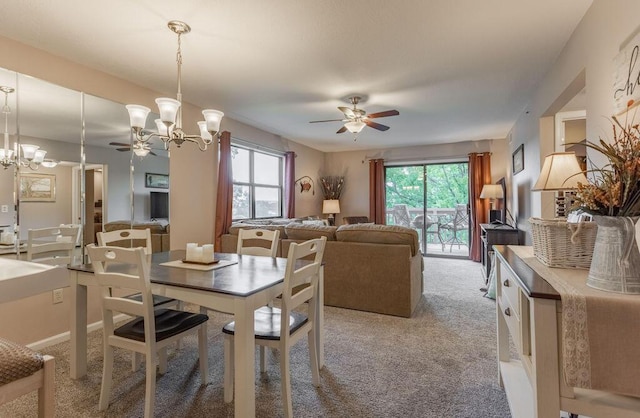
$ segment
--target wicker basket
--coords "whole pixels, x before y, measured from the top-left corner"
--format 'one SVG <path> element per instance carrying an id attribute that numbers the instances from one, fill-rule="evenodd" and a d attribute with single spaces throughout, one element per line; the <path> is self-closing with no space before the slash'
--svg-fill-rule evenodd
<path id="1" fill-rule="evenodd" d="M 589 269 L 593 253 L 597 229 L 595 222 L 570 223 L 558 219 L 548 220 L 537 218 L 529 218 L 532 229 L 534 255 L 544 264 L 549 267 L 570 268 Z"/>

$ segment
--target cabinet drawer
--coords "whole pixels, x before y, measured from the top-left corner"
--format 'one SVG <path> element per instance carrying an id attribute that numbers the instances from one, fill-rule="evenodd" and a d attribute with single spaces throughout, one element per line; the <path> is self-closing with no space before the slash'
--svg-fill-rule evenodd
<path id="1" fill-rule="evenodd" d="M 521 330 L 520 318 L 515 312 L 508 298 L 504 297 L 504 293 L 500 298 L 498 303 L 500 307 L 501 313 L 504 318 L 515 346 L 518 352 L 518 353 L 522 353 L 523 349 L 522 345 Z"/>
<path id="2" fill-rule="evenodd" d="M 520 317 L 521 313 L 520 306 L 520 290 L 516 281 L 512 277 L 507 269 L 501 267 L 500 276 L 501 283 L 500 284 L 502 291 L 502 295 L 508 299 L 512 310 L 516 316 Z"/>

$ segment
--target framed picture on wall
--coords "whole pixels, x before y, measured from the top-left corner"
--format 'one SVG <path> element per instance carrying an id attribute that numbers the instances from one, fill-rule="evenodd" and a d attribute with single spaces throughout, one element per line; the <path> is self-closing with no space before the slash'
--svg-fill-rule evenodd
<path id="1" fill-rule="evenodd" d="M 524 169 L 524 152 L 523 150 L 524 144 L 521 144 L 514 152 L 512 155 L 512 160 L 513 174 L 517 174 L 518 173 Z"/>
<path id="2" fill-rule="evenodd" d="M 150 188 L 154 188 L 169 189 L 169 177 L 168 175 L 152 173 L 145 173 L 145 187 Z"/>
<path id="3" fill-rule="evenodd" d="M 55 185 L 56 179 L 55 174 L 20 173 L 20 193 L 19 197 L 21 201 L 42 202 L 55 202 Z"/>

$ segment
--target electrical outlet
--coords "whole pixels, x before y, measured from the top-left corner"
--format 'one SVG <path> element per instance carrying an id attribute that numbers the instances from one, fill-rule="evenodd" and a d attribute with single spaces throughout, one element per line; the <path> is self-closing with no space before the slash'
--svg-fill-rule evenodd
<path id="1" fill-rule="evenodd" d="M 8 213 L 9 207 L 8 209 L 8 205 L 1 205 L 0 210 L 3 213 Z"/>
<path id="2" fill-rule="evenodd" d="M 63 289 L 61 288 L 59 289 L 57 289 L 53 290 L 53 304 L 63 303 Z"/>

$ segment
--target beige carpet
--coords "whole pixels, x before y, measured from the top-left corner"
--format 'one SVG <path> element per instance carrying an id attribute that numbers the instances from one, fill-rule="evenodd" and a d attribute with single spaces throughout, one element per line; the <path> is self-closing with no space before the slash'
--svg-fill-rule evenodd
<path id="1" fill-rule="evenodd" d="M 496 366 L 495 305 L 478 290 L 483 284 L 480 264 L 464 260 L 425 258 L 425 294 L 412 318 L 407 319 L 329 307 L 325 310 L 326 364 L 321 373 L 321 388 L 315 388 L 311 382 L 306 341 L 299 343 L 292 352 L 292 383 L 294 416 L 303 417 L 510 417 L 504 392 L 498 386 Z M 128 353 L 118 351 L 114 369 L 114 389 L 109 410 L 103 413 L 97 411 L 102 362 L 100 332 L 90 333 L 89 376 L 79 381 L 70 380 L 68 372 L 68 343 L 62 343 L 42 351 L 56 357 L 56 417 L 142 417 L 144 401 L 144 369 L 131 374 Z M 170 355 L 168 372 L 157 380 L 156 417 L 233 417 L 233 405 L 223 403 L 223 355 L 221 326 L 229 317 L 221 314 L 211 314 L 209 337 L 210 384 L 202 388 L 199 381 L 196 338 L 188 339 L 182 351 Z M 267 374 L 256 376 L 256 416 L 261 417 L 282 416 L 278 356 L 271 353 Z M 32 417 L 36 415 L 36 397 L 30 395 L 0 407 L 0 417 Z"/>

